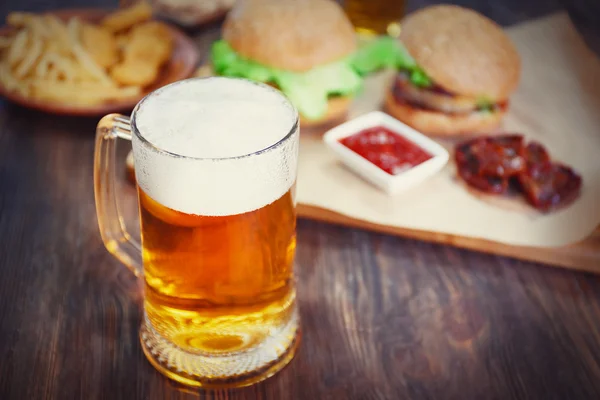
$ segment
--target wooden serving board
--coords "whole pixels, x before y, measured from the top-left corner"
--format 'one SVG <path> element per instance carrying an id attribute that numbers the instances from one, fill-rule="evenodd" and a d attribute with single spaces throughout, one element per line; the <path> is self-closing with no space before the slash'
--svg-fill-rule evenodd
<path id="1" fill-rule="evenodd" d="M 455 246 L 461 248 L 506 256 L 529 261 L 537 262 L 553 266 L 595 273 L 600 273 L 600 226 L 586 239 L 573 245 L 551 248 L 544 248 L 517 246 L 512 246 L 496 242 L 447 234 L 380 225 L 351 218 L 333 211 L 309 205 L 298 204 L 298 217 L 304 218 L 356 228 L 431 242 Z"/>

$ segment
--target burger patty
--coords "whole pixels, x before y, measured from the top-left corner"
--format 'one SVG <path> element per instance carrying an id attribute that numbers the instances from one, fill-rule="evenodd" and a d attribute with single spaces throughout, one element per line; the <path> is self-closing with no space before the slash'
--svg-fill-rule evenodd
<path id="1" fill-rule="evenodd" d="M 406 73 L 401 72 L 397 74 L 393 88 L 393 94 L 396 101 L 407 103 L 414 107 L 451 114 L 467 114 L 473 112 L 480 111 L 476 99 L 466 96 L 462 96 L 451 93 L 440 87 L 435 85 L 426 88 L 418 87 L 411 83 L 409 78 Z M 502 105 L 496 105 L 493 107 L 502 107 Z"/>

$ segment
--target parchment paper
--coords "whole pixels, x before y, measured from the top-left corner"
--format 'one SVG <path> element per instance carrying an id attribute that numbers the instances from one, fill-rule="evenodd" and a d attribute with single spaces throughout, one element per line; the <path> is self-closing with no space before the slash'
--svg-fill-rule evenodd
<path id="1" fill-rule="evenodd" d="M 476 196 L 455 178 L 455 168 L 452 161 L 440 173 L 406 192 L 391 197 L 348 170 L 322 143 L 320 134 L 301 132 L 300 160 L 298 183 L 298 202 L 331 210 L 353 218 L 379 224 L 485 239 L 512 245 L 547 247 L 561 246 L 579 241 L 589 235 L 600 223 L 600 61 L 585 45 L 566 15 L 561 13 L 509 28 L 508 33 L 518 47 L 522 60 L 522 78 L 518 90 L 511 98 L 510 110 L 503 123 L 503 131 L 521 133 L 544 144 L 553 158 L 574 167 L 583 176 L 583 189 L 580 198 L 568 208 L 546 215 L 533 210 L 518 200 L 491 200 Z M 361 96 L 355 100 L 350 112 L 350 118 L 379 108 L 387 83 L 394 73 L 386 72 L 370 78 Z M 450 148 L 452 142 L 440 142 Z"/>

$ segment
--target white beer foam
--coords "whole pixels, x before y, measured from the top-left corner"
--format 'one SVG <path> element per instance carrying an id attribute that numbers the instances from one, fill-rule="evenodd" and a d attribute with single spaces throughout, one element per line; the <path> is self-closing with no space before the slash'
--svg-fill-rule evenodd
<path id="1" fill-rule="evenodd" d="M 295 181 L 297 171 L 298 131 L 284 142 L 274 146 L 290 132 L 297 117 L 295 109 L 277 90 L 244 80 L 217 77 L 182 81 L 161 88 L 143 100 L 134 112 L 134 121 L 138 130 L 148 143 L 133 135 L 133 149 L 137 182 L 145 193 L 166 207 L 188 214 L 217 216 L 238 214 L 258 209 L 273 202 L 287 192 Z"/>

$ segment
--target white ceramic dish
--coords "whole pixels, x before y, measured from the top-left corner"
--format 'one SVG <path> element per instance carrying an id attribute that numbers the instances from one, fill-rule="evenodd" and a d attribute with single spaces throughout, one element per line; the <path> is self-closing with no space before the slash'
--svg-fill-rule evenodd
<path id="1" fill-rule="evenodd" d="M 394 194 L 407 189 L 423 181 L 441 170 L 448 161 L 449 157 L 448 151 L 431 139 L 387 114 L 379 111 L 374 111 L 348 121 L 326 132 L 323 138 L 325 143 L 345 165 L 362 177 L 389 193 Z M 383 126 L 411 141 L 429 152 L 434 157 L 422 163 L 396 175 L 389 174 L 358 154 L 343 145 L 339 141 L 344 138 L 360 132 L 365 129 L 376 126 Z"/>

